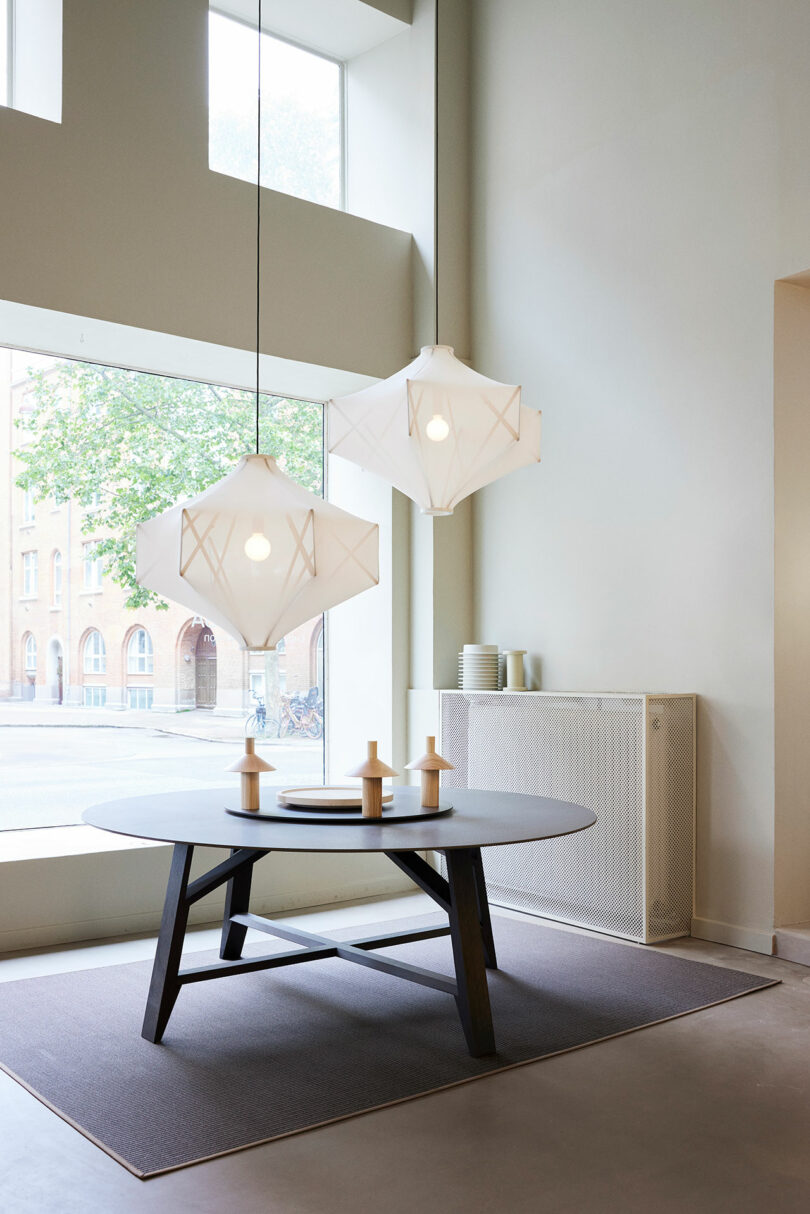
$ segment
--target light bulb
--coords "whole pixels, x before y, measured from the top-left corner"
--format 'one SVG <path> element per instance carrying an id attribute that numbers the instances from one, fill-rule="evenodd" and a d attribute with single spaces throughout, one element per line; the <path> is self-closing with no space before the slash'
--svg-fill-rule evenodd
<path id="1" fill-rule="evenodd" d="M 245 541 L 244 548 L 245 555 L 251 560 L 255 562 L 265 561 L 271 552 L 271 543 L 263 533 L 256 531 L 251 534 L 249 538 Z"/>
<path id="2" fill-rule="evenodd" d="M 446 419 L 439 414 L 435 414 L 427 424 L 425 431 L 426 435 L 431 441 L 438 442 L 444 441 L 450 433 L 450 427 Z"/>

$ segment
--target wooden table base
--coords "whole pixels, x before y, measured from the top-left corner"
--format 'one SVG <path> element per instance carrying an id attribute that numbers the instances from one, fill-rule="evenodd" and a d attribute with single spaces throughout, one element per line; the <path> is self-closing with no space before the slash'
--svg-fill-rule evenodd
<path id="1" fill-rule="evenodd" d="M 189 883 L 193 844 L 177 843 L 175 846 L 142 1032 L 144 1039 L 157 1044 L 161 1040 L 182 985 L 189 983 L 312 961 L 336 956 L 454 996 L 470 1054 L 476 1057 L 496 1052 L 485 968 L 497 968 L 480 848 L 447 849 L 447 881 L 413 850 L 384 853 L 448 914 L 448 926 L 364 937 L 345 942 L 318 935 L 249 913 L 249 902 L 253 865 L 269 853 L 263 850 L 239 849 L 204 875 Z M 180 964 L 190 905 L 226 882 L 227 886 L 219 963 L 180 970 Z M 457 980 L 406 962 L 376 955 L 374 950 L 450 933 Z M 248 927 L 299 945 L 292 951 L 242 959 L 242 951 Z"/>

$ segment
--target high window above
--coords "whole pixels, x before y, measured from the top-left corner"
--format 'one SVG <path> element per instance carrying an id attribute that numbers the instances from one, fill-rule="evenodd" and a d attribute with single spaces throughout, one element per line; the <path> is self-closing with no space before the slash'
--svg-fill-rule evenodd
<path id="1" fill-rule="evenodd" d="M 266 33 L 262 35 L 262 106 L 261 185 L 335 208 L 342 207 L 343 175 L 342 64 Z M 257 30 L 248 23 L 211 8 L 209 19 L 209 165 L 212 170 L 255 183 L 257 176 Z"/>
<path id="2" fill-rule="evenodd" d="M 62 92 L 62 0 L 0 0 L 0 104 L 55 122 L 61 122 Z"/>

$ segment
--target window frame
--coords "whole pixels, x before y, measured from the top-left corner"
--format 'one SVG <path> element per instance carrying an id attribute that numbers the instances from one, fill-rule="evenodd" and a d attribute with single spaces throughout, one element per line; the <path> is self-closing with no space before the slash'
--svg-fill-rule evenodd
<path id="1" fill-rule="evenodd" d="M 136 626 L 130 632 L 126 641 L 126 675 L 141 675 L 150 676 L 154 674 L 154 645 L 149 630 L 142 626 Z M 136 638 L 144 636 L 147 640 L 142 652 L 135 652 L 133 648 Z"/>
<path id="2" fill-rule="evenodd" d="M 61 550 L 57 548 L 53 552 L 51 558 L 51 609 L 61 609 L 62 605 L 63 581 L 64 577 L 63 560 Z"/>
<path id="3" fill-rule="evenodd" d="M 145 684 L 131 685 L 128 684 L 126 689 L 127 693 L 127 708 L 132 710 L 143 711 L 149 711 L 153 708 L 154 698 L 154 686 Z M 137 702 L 143 697 L 147 702 L 143 705 Z"/>
<path id="4" fill-rule="evenodd" d="M 277 41 L 335 65 L 339 70 L 338 91 L 339 182 L 338 196 L 339 200 L 337 209 L 343 212 L 347 211 L 347 186 L 348 166 L 347 143 L 347 81 L 346 60 L 314 48 L 271 29 L 263 24 L 261 33 Z M 213 13 L 243 26 L 256 33 L 256 25 L 243 17 L 213 3 L 209 3 L 209 15 Z M 331 207 L 329 203 L 316 202 L 315 205 Z M 288 197 L 301 197 L 287 193 Z M 314 201 L 307 198 L 301 201 Z"/>
<path id="5" fill-rule="evenodd" d="M 29 549 L 22 552 L 23 565 L 22 598 L 27 599 L 36 599 L 38 595 L 38 549 Z"/>
<path id="6" fill-rule="evenodd" d="M 84 674 L 98 675 L 106 674 L 106 664 L 107 658 L 106 645 L 101 631 L 97 628 L 93 628 L 86 634 L 82 648 L 82 668 Z"/>
<path id="7" fill-rule="evenodd" d="M 23 648 L 23 665 L 25 676 L 36 675 L 38 667 L 38 647 L 34 633 L 30 631 L 25 634 Z M 29 664 L 29 649 L 33 649 L 33 665 Z"/>
<path id="8" fill-rule="evenodd" d="M 83 584 L 83 593 L 97 593 L 102 590 L 103 572 L 103 557 L 96 554 L 91 556 L 91 552 L 96 553 L 99 541 L 93 540 L 82 543 Z"/>

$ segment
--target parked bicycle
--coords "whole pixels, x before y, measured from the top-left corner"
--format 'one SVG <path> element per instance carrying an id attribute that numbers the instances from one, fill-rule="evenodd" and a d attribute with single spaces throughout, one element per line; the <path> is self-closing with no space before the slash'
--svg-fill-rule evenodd
<path id="1" fill-rule="evenodd" d="M 288 696 L 282 695 L 279 726 L 279 737 L 298 736 L 318 740 L 323 737 L 323 704 L 318 688 L 314 687 L 310 689 L 306 696 L 295 694 Z"/>
<path id="2" fill-rule="evenodd" d="M 256 709 L 247 719 L 245 725 L 245 736 L 266 737 L 268 733 L 280 736 L 278 730 L 279 726 L 278 721 L 271 718 L 268 722 L 265 698 L 254 693 L 252 697 L 256 704 Z"/>

